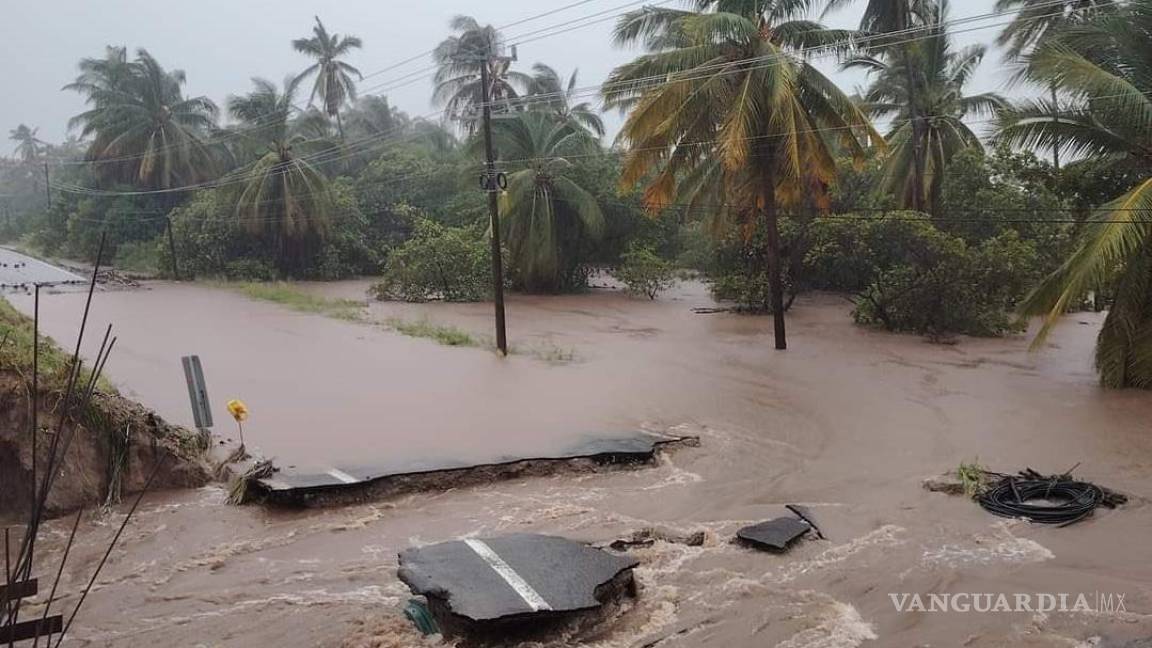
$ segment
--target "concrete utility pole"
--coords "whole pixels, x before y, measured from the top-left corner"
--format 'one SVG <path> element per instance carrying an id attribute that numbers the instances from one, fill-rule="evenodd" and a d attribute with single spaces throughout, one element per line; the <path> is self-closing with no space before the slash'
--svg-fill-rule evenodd
<path id="1" fill-rule="evenodd" d="M 499 56 L 492 49 L 492 43 L 486 41 L 483 52 L 458 56 L 460 60 L 479 62 L 481 66 L 482 100 L 482 124 L 486 160 L 482 186 L 487 193 L 490 216 L 492 268 L 496 337 L 496 344 L 501 354 L 506 356 L 508 351 L 505 314 L 500 221 L 498 195 L 503 181 L 502 174 L 497 173 L 491 126 L 491 77 L 490 68 L 493 62 L 515 60 L 515 55 L 508 57 Z"/>

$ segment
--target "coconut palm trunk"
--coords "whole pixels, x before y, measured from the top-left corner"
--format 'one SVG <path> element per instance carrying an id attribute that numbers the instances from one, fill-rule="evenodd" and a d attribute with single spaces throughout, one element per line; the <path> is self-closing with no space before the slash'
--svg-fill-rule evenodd
<path id="1" fill-rule="evenodd" d="M 783 293 L 783 262 L 781 251 L 779 225 L 779 214 L 776 193 L 775 150 L 770 146 L 765 146 L 762 153 L 764 158 L 761 194 L 764 222 L 766 229 L 766 239 L 771 307 L 773 315 L 775 347 L 778 351 L 787 349 L 785 313 Z"/>

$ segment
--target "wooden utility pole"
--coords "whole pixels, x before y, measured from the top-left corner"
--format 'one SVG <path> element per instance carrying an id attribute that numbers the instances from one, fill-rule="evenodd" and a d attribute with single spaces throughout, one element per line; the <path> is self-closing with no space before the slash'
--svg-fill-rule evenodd
<path id="1" fill-rule="evenodd" d="M 45 186 L 45 191 L 48 208 L 51 208 L 52 202 L 50 187 L 49 172 L 49 167 L 46 161 L 43 164 L 43 171 Z"/>
<path id="2" fill-rule="evenodd" d="M 1059 107 L 1057 89 L 1054 84 L 1050 86 L 1050 90 L 1055 121 L 1059 124 Z M 1054 141 L 1053 146 L 1053 162 L 1055 171 L 1059 172 L 1061 168 L 1060 157 L 1060 145 L 1058 141 Z"/>
<path id="3" fill-rule="evenodd" d="M 180 277 L 177 260 L 176 248 L 174 242 L 174 237 L 171 217 L 167 215 L 166 219 L 167 227 L 166 227 L 171 259 L 171 268 L 174 280 L 179 281 Z"/>
<path id="4" fill-rule="evenodd" d="M 500 353 L 506 356 L 508 352 L 504 298 L 504 284 L 501 247 L 501 233 L 498 194 L 500 187 L 499 175 L 496 170 L 491 124 L 491 90 L 490 67 L 492 62 L 500 59 L 492 49 L 492 43 L 487 42 L 483 54 L 473 55 L 465 59 L 480 62 L 481 66 L 482 100 L 482 126 L 486 160 L 483 187 L 487 193 L 490 216 L 492 270 L 496 336 L 496 343 Z"/>

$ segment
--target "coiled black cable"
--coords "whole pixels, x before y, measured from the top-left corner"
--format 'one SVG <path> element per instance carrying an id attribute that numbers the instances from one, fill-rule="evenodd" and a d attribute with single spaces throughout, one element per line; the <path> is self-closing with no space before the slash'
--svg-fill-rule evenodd
<path id="1" fill-rule="evenodd" d="M 980 505 L 993 514 L 1004 517 L 1023 518 L 1036 523 L 1066 526 L 1080 521 L 1091 515 L 1097 507 L 1102 505 L 1112 508 L 1126 500 L 1124 496 L 1106 490 L 1094 484 L 1075 480 L 1068 475 L 1046 477 L 1028 469 L 1017 476 L 1006 476 L 986 490 L 979 498 Z"/>

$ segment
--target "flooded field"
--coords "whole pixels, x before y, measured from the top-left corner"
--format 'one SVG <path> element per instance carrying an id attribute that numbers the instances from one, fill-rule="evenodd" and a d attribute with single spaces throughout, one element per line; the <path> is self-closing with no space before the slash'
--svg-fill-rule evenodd
<path id="1" fill-rule="evenodd" d="M 429 645 L 399 614 L 408 591 L 395 577 L 396 553 L 405 547 L 467 536 L 532 531 L 603 543 L 649 526 L 708 531 L 703 548 L 663 543 L 638 551 L 640 598 L 595 629 L 575 629 L 547 646 L 613 648 L 835 648 L 861 646 L 1109 646 L 1152 634 L 1152 408 L 1145 392 L 1104 392 L 1096 386 L 1090 358 L 1100 315 L 1070 315 L 1038 356 L 1027 353 L 1028 339 L 966 340 L 949 347 L 854 327 L 842 297 L 801 298 L 790 317 L 790 351 L 772 351 L 770 320 L 729 314 L 694 315 L 692 307 L 713 305 L 702 285 L 686 284 L 658 302 L 631 299 L 611 290 L 566 297 L 513 297 L 508 304 L 509 339 L 521 351 L 505 360 L 482 348 L 448 348 L 374 325 L 298 313 L 214 287 L 154 284 L 147 290 L 100 293 L 92 306 L 94 331 L 114 320 L 120 338 L 107 372 L 119 387 L 176 422 L 191 423 L 178 356 L 197 352 L 204 361 L 220 434 L 230 434 L 222 401 L 243 397 L 254 412 L 245 436 L 281 463 L 308 464 L 364 458 L 399 461 L 447 453 L 469 462 L 544 451 L 576 437 L 637 428 L 700 435 L 701 447 L 680 449 L 649 470 L 527 479 L 328 510 L 281 511 L 223 506 L 223 488 L 151 495 L 128 530 L 71 633 L 74 645 L 411 647 Z M 969 501 L 922 490 L 921 480 L 975 458 L 992 469 L 1057 472 L 1078 464 L 1077 475 L 1132 495 L 1130 505 L 1069 528 L 1045 528 L 991 517 Z M 1124 613 L 969 613 L 897 612 L 890 593 L 1124 593 Z M 757 553 L 728 543 L 736 528 L 781 514 L 787 502 L 811 505 L 829 540 L 803 542 L 786 555 Z M 483 335 L 490 333 L 490 305 L 366 304 L 368 320 L 427 320 Z M 64 581 L 67 592 L 80 589 L 123 513 L 87 519 Z M 45 295 L 41 321 L 62 341 L 80 318 L 80 294 Z M 326 297 L 364 299 L 365 282 L 307 286 Z M 68 523 L 52 523 L 44 565 L 54 565 Z"/>

